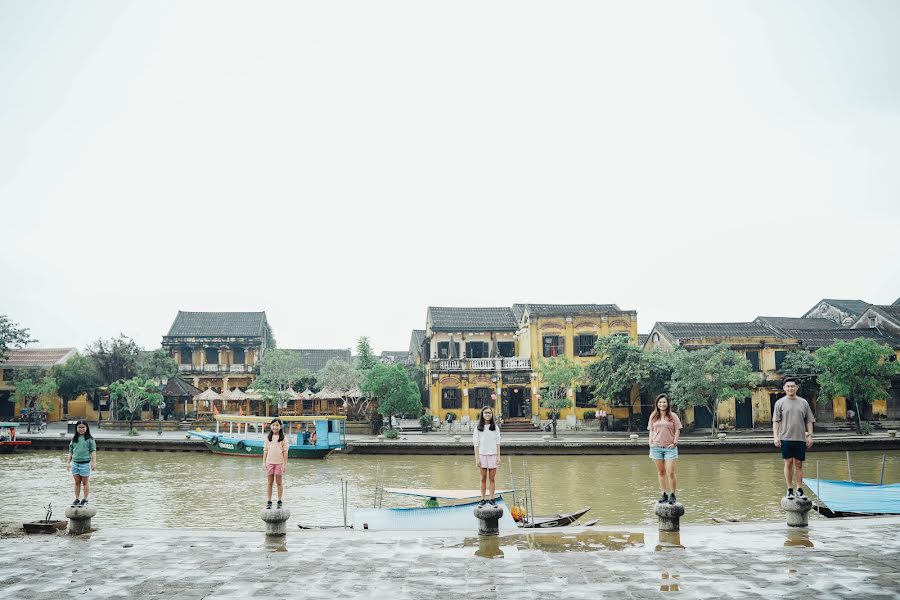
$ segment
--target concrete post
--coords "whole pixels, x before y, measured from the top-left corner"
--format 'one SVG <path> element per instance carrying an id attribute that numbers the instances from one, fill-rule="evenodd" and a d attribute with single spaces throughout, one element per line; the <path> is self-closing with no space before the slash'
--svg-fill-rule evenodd
<path id="1" fill-rule="evenodd" d="M 266 536 L 285 536 L 287 532 L 286 523 L 291 514 L 289 509 L 264 509 L 260 511 L 261 518 L 266 524 Z"/>
<path id="2" fill-rule="evenodd" d="M 683 504 L 677 502 L 673 504 L 663 503 L 655 503 L 655 513 L 658 517 L 658 529 L 661 531 L 680 531 L 680 517 L 684 515 L 685 511 Z"/>
<path id="3" fill-rule="evenodd" d="M 85 533 L 91 532 L 91 518 L 96 515 L 97 511 L 96 507 L 90 506 L 77 507 L 71 506 L 66 509 L 65 514 L 68 520 L 68 534 L 73 535 L 79 535 Z"/>
<path id="4" fill-rule="evenodd" d="M 793 527 L 808 527 L 808 513 L 811 509 L 812 503 L 809 498 L 796 498 L 791 500 L 785 497 L 781 499 L 781 508 L 786 511 L 787 521 L 787 525 Z"/>
<path id="5" fill-rule="evenodd" d="M 479 521 L 479 535 L 484 536 L 495 536 L 499 535 L 499 520 L 503 514 L 503 508 L 499 506 L 493 506 L 488 503 L 483 506 L 479 506 L 474 509 L 474 514 Z"/>

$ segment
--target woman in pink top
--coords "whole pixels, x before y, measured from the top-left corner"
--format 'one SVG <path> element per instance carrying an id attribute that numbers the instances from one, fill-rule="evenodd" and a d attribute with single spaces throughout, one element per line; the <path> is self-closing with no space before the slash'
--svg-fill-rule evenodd
<path id="1" fill-rule="evenodd" d="M 676 460 L 678 456 L 677 445 L 682 425 L 678 416 L 670 410 L 669 400 L 666 394 L 661 394 L 656 397 L 656 404 L 648 422 L 650 455 L 657 467 L 659 483 L 663 493 L 658 503 L 665 503 L 674 504 L 676 500 L 676 488 L 677 484 L 675 470 Z"/>
<path id="2" fill-rule="evenodd" d="M 266 509 L 272 509 L 272 499 L 273 481 L 277 482 L 278 499 L 276 508 L 281 509 L 283 505 L 282 501 L 283 489 L 283 475 L 286 466 L 288 454 L 288 442 L 283 430 L 283 425 L 280 419 L 271 420 L 269 427 L 269 432 L 264 440 L 263 462 L 267 478 L 267 500 Z"/>

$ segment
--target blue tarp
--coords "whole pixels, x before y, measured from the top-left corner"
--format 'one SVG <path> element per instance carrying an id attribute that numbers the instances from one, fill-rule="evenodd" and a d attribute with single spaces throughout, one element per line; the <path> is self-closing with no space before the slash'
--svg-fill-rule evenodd
<path id="1" fill-rule="evenodd" d="M 809 489 L 818 496 L 821 502 L 831 510 L 837 512 L 848 512 L 872 514 L 900 514 L 900 484 L 887 484 L 881 485 L 868 483 L 810 479 L 804 478 L 804 482 Z"/>
<path id="2" fill-rule="evenodd" d="M 353 509 L 353 529 L 363 530 L 366 523 L 369 530 L 466 530 L 472 532 L 478 530 L 479 524 L 472 511 L 478 502 L 432 508 L 396 508 L 374 509 Z M 502 499 L 498 499 L 497 504 L 504 507 L 504 512 L 499 522 L 500 531 L 515 531 L 517 527 Z"/>

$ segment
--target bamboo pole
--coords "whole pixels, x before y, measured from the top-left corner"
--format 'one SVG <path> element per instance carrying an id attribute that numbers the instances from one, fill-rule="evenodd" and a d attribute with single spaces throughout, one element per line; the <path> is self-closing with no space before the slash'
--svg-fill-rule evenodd
<path id="1" fill-rule="evenodd" d="M 880 485 L 884 485 L 885 462 L 886 460 L 886 453 L 883 453 L 881 474 Z"/>
<path id="2" fill-rule="evenodd" d="M 848 472 L 848 482 L 852 482 L 851 464 L 849 451 L 846 451 L 846 457 Z"/>

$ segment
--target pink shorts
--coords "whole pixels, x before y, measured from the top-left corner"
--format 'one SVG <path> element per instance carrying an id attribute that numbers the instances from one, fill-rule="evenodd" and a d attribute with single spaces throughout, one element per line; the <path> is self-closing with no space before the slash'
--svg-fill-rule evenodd
<path id="1" fill-rule="evenodd" d="M 285 470 L 285 464 L 273 464 L 267 463 L 265 466 L 267 476 L 268 475 L 282 475 Z"/>
<path id="2" fill-rule="evenodd" d="M 498 468 L 499 463 L 499 459 L 497 454 L 493 454 L 491 455 L 479 455 L 480 463 L 480 468 L 494 469 Z"/>

